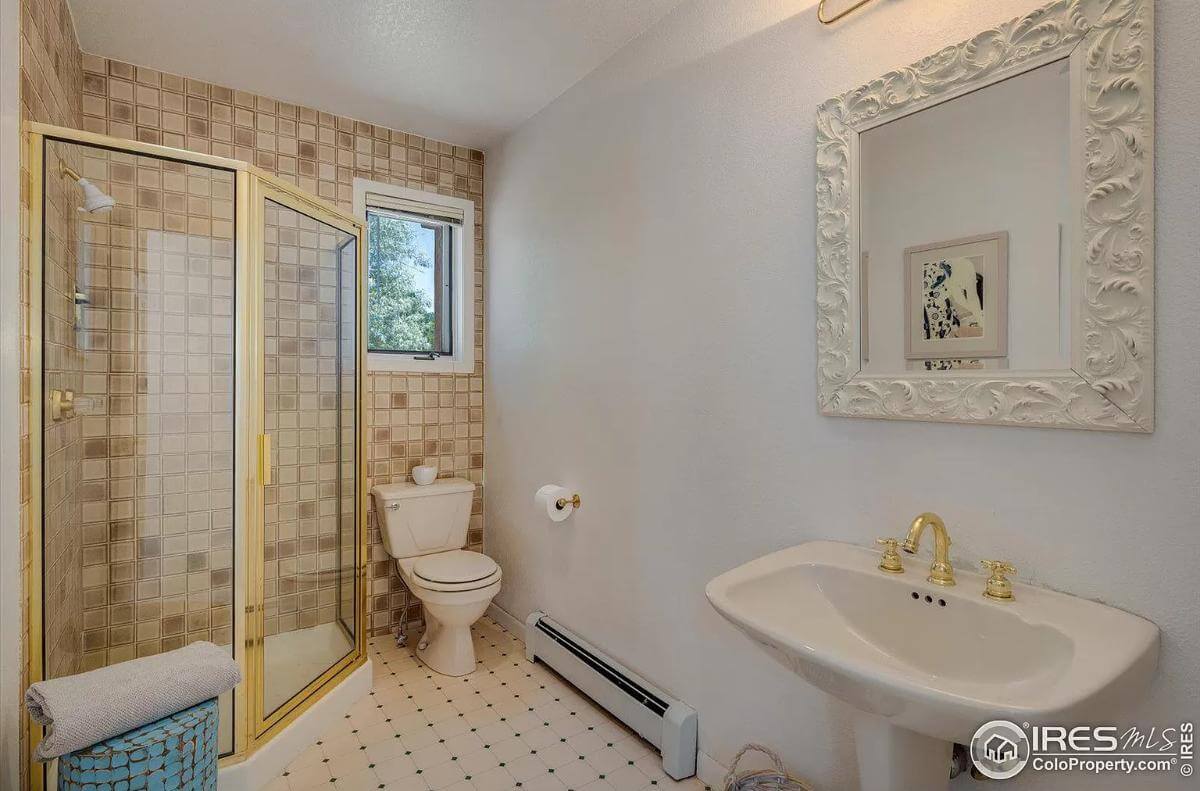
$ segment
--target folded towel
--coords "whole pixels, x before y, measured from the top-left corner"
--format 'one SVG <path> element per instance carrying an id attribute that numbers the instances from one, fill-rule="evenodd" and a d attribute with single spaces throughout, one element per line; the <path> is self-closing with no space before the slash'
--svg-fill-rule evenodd
<path id="1" fill-rule="evenodd" d="M 34 751 L 38 761 L 44 761 L 90 746 L 216 697 L 241 682 L 241 672 L 228 649 L 203 640 L 173 651 L 120 663 L 80 674 L 35 683 L 25 692 L 25 703 L 32 720 L 51 729 Z"/>

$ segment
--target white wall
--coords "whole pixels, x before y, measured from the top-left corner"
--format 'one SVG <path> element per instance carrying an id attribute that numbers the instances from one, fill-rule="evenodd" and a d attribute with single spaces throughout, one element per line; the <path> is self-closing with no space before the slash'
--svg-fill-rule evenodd
<path id="1" fill-rule="evenodd" d="M 1158 430 L 1152 436 L 825 418 L 815 410 L 813 116 L 818 102 L 1039 5 L 1035 0 L 948 3 L 916 0 L 877 2 L 831 29 L 818 26 L 811 1 L 701 0 L 686 3 L 488 153 L 487 548 L 506 570 L 499 604 L 519 617 L 540 606 L 699 709 L 703 750 L 725 762 L 743 741 L 763 740 L 826 790 L 855 787 L 848 709 L 781 668 L 713 613 L 702 594 L 707 579 L 747 559 L 809 539 L 832 538 L 861 543 L 902 532 L 912 515 L 931 508 L 948 519 L 961 565 L 988 555 L 1008 558 L 1030 579 L 1151 617 L 1164 630 L 1160 674 L 1143 705 L 1118 717 L 1150 725 L 1200 716 L 1200 600 L 1195 565 L 1200 558 L 1200 266 L 1197 61 L 1200 9 L 1190 0 L 1158 2 L 1157 291 Z M 567 523 L 551 526 L 532 509 L 533 491 L 547 480 L 578 487 L 585 504 Z M 1013 788 L 1127 789 L 1127 779 L 1024 774 Z M 1185 787 L 1177 777 L 1152 788 Z"/>
<path id="2" fill-rule="evenodd" d="M 865 132 L 859 138 L 861 249 L 869 253 L 869 360 L 862 369 L 869 373 L 905 371 L 905 249 L 912 246 L 1000 231 L 1008 231 L 1008 353 L 1004 367 L 1025 370 L 1070 368 L 1070 354 L 1062 336 L 1068 335 L 1069 316 L 1060 316 L 1060 280 L 1071 272 L 1067 257 L 1060 268 L 1059 230 L 1070 218 L 1070 81 L 1066 61 L 1059 61 Z"/>
<path id="3" fill-rule="evenodd" d="M 18 92 L 20 39 L 19 32 L 20 3 L 16 0 L 0 0 L 0 449 L 0 568 L 0 753 L 0 789 L 17 789 L 19 782 L 20 751 L 19 746 L 20 710 L 21 636 L 20 479 L 18 446 L 20 438 L 19 378 L 20 372 L 20 230 L 19 183 L 20 108 Z"/>

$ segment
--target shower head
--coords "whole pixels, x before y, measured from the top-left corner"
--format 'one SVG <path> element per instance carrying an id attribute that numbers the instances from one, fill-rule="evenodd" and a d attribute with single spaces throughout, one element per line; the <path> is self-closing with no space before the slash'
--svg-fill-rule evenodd
<path id="1" fill-rule="evenodd" d="M 82 178 L 77 181 L 84 194 L 84 204 L 81 210 L 90 213 L 110 212 L 116 203 L 115 199 L 102 191 L 87 179 Z"/>
<path id="2" fill-rule="evenodd" d="M 82 177 L 68 166 L 60 163 L 60 174 L 73 178 L 83 190 L 84 202 L 79 211 L 89 213 L 103 213 L 111 211 L 116 203 L 115 199 L 102 191 L 94 184 L 87 179 Z"/>

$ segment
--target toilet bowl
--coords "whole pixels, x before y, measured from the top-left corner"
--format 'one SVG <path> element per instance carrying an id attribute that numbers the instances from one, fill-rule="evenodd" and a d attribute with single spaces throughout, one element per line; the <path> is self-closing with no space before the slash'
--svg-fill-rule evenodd
<path id="1" fill-rule="evenodd" d="M 485 612 L 492 599 L 500 590 L 501 572 L 496 563 L 485 555 L 465 550 L 453 550 L 448 552 L 397 560 L 398 571 L 410 591 L 422 602 L 425 619 L 425 630 L 416 650 L 417 656 L 429 667 L 444 675 L 459 676 L 472 672 L 476 666 L 470 628 Z"/>
<path id="2" fill-rule="evenodd" d="M 376 515 L 386 552 L 395 559 L 398 572 L 411 593 L 422 602 L 426 626 L 416 651 L 418 658 L 434 671 L 448 676 L 462 676 L 475 670 L 475 654 L 469 627 L 483 615 L 492 599 L 500 590 L 502 572 L 494 560 L 481 553 L 465 550 L 474 483 L 452 477 L 423 486 L 407 483 L 379 485 L 372 489 Z"/>

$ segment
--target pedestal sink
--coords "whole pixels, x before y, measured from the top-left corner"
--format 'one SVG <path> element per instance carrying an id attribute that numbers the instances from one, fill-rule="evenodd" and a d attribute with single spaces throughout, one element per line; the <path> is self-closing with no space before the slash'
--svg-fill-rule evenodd
<path id="1" fill-rule="evenodd" d="M 856 734 L 862 791 L 936 791 L 947 787 L 952 743 L 967 743 L 978 726 L 992 719 L 1066 725 L 1098 722 L 1110 716 L 1121 701 L 1145 691 L 1157 665 L 1159 630 L 1153 623 L 1117 609 L 1053 591 L 1014 583 L 1014 601 L 998 602 L 983 598 L 984 576 L 958 571 L 958 585 L 946 588 L 926 582 L 928 560 L 908 557 L 904 574 L 888 574 L 877 569 L 879 553 L 853 545 L 824 541 L 803 544 L 753 560 L 710 581 L 705 592 L 717 611 L 805 680 L 857 709 Z"/>

